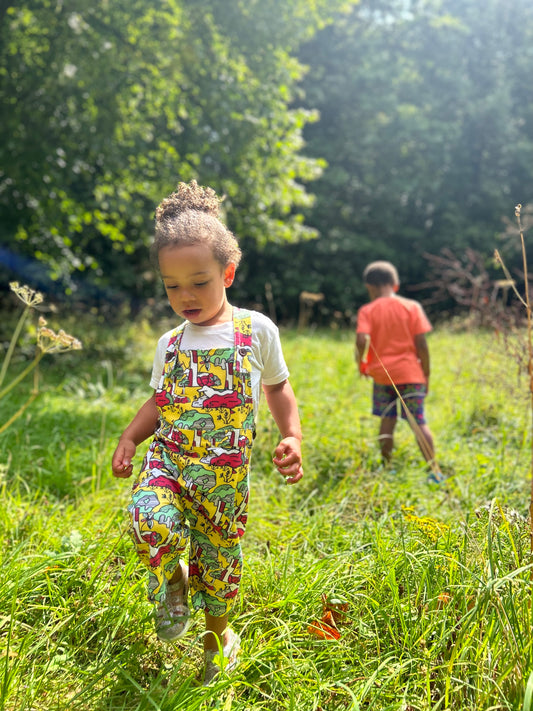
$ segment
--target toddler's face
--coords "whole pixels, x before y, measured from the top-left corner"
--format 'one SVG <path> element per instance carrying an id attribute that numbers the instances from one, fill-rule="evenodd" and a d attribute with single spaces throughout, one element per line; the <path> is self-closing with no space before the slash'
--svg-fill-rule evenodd
<path id="1" fill-rule="evenodd" d="M 207 326 L 231 320 L 231 307 L 227 301 L 225 289 L 232 284 L 235 272 L 235 264 L 230 264 L 224 268 L 214 257 L 210 248 L 204 244 L 181 246 L 167 246 L 161 249 L 158 255 L 160 270 L 170 304 L 176 314 L 198 326 Z"/>

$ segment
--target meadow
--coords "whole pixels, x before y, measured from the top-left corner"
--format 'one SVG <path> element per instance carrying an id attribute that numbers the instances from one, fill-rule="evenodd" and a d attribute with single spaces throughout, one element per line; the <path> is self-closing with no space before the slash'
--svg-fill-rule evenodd
<path id="1" fill-rule="evenodd" d="M 406 423 L 398 424 L 393 465 L 384 469 L 378 456 L 377 421 L 370 414 L 371 383 L 355 373 L 352 332 L 282 330 L 284 350 L 299 403 L 304 431 L 305 478 L 296 486 L 287 488 L 270 463 L 277 432 L 267 411 L 262 410 L 254 453 L 249 527 L 244 540 L 245 573 L 232 624 L 242 637 L 242 661 L 235 674 L 203 689 L 196 680 L 201 660 L 202 618 L 197 616 L 186 639 L 166 646 L 154 636 L 151 607 L 145 597 L 145 577 L 132 552 L 125 513 L 131 481 L 112 478 L 109 463 L 118 435 L 146 397 L 156 336 L 168 326 L 160 321 L 155 332 L 142 317 L 112 329 L 89 317 L 70 323 L 68 330 L 83 341 L 84 350 L 45 357 L 41 363 L 42 392 L 20 419 L 0 435 L 1 516 L 0 631 L 0 711 L 163 711 L 216 709 L 220 711 L 356 711 L 470 711 L 533 710 L 533 663 L 529 518 L 531 451 L 530 379 L 519 362 L 525 335 L 509 340 L 490 332 L 472 332 L 440 325 L 429 338 L 433 366 L 427 413 L 447 482 L 439 486 L 427 482 L 427 470 Z M 312 623 L 323 616 L 323 597 L 341 599 L 345 611 L 338 621 L 339 639 L 321 639 Z M 3 422 L 32 386 L 23 382 L 1 402 Z M 11 368 L 20 371 L 31 347 L 32 333 L 26 335 Z"/>

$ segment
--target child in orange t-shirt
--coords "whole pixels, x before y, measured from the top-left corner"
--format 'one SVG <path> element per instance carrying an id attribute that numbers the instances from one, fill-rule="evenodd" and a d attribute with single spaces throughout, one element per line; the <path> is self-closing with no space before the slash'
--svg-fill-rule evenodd
<path id="1" fill-rule="evenodd" d="M 399 280 L 396 268 L 390 262 L 378 261 L 370 263 L 365 269 L 363 276 L 371 301 L 359 309 L 357 320 L 356 348 L 360 371 L 374 380 L 373 395 L 373 413 L 381 418 L 379 437 L 382 456 L 386 461 L 390 460 L 393 447 L 393 435 L 397 420 L 397 401 L 401 399 L 405 405 L 401 404 L 401 415 L 412 427 L 419 446 L 425 459 L 431 466 L 430 480 L 441 483 L 443 477 L 435 460 L 433 437 L 424 417 L 424 399 L 428 391 L 430 368 L 430 356 L 425 334 L 431 331 L 431 325 L 421 305 L 416 301 L 398 296 Z M 407 416 L 406 407 L 412 417 Z"/>

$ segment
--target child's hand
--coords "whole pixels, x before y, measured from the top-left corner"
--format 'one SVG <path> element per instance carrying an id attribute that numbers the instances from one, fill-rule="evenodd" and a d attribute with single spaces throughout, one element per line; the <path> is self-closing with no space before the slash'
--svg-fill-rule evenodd
<path id="1" fill-rule="evenodd" d="M 359 364 L 359 372 L 361 376 L 369 378 L 368 369 L 369 365 L 367 361 L 364 361 L 360 360 L 358 366 Z"/>
<path id="2" fill-rule="evenodd" d="M 301 449 L 301 445 L 300 440 L 296 437 L 290 436 L 283 439 L 277 447 L 274 453 L 273 462 L 282 476 L 284 476 L 287 484 L 293 484 L 299 481 L 303 476 Z"/>
<path id="3" fill-rule="evenodd" d="M 371 359 L 371 352 L 370 348 L 371 340 L 370 334 L 364 334 L 357 334 L 356 341 L 356 359 L 360 375 L 366 377 L 370 377 L 368 372 Z"/>
<path id="4" fill-rule="evenodd" d="M 112 472 L 115 477 L 124 478 L 131 476 L 133 469 L 131 462 L 136 452 L 136 447 L 133 441 L 121 439 L 114 453 L 112 460 Z"/>

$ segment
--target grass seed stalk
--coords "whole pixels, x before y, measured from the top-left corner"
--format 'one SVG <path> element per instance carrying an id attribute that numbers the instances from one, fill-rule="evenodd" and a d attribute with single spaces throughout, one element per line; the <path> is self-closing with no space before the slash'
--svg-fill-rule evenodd
<path id="1" fill-rule="evenodd" d="M 518 203 L 515 207 L 515 215 L 518 227 L 523 264 L 523 269 L 525 285 L 524 290 L 524 297 L 520 294 L 513 279 L 498 250 L 495 250 L 494 255 L 496 261 L 502 268 L 507 278 L 512 285 L 513 291 L 525 309 L 527 321 L 527 370 L 529 378 L 530 407 L 531 419 L 530 425 L 531 443 L 530 472 L 530 498 L 529 509 L 530 531 L 530 549 L 533 554 L 533 352 L 532 329 L 532 319 L 528 272 L 527 255 L 525 246 L 524 231 L 521 219 L 521 213 L 522 205 Z"/>

